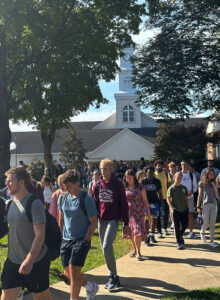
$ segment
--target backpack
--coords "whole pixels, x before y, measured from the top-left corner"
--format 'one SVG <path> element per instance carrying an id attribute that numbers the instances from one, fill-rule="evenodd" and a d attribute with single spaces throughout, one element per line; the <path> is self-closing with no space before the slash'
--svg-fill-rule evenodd
<path id="1" fill-rule="evenodd" d="M 7 214 L 7 210 L 6 199 L 0 196 L 0 239 L 4 237 L 6 235 L 7 235 L 9 228 L 8 229 Z"/>
<path id="2" fill-rule="evenodd" d="M 85 205 L 85 200 L 87 195 L 87 191 L 86 193 L 83 189 L 81 195 L 79 199 L 80 203 L 80 207 L 83 212 L 88 219 L 89 219 L 88 216 Z M 69 193 L 63 193 L 62 195 L 61 204 L 62 206 L 64 199 L 65 201 L 65 198 L 68 194 Z"/>
<path id="3" fill-rule="evenodd" d="M 45 244 L 47 247 L 51 262 L 60 256 L 60 245 L 61 247 L 62 238 L 60 230 L 56 220 L 46 209 L 45 212 L 46 217 L 45 238 Z M 31 195 L 31 196 L 28 201 L 25 210 L 25 212 L 30 222 L 32 223 L 32 217 L 31 210 L 32 204 L 35 200 L 40 199 L 35 196 L 36 195 Z M 10 204 L 7 206 L 10 206 L 11 202 Z"/>

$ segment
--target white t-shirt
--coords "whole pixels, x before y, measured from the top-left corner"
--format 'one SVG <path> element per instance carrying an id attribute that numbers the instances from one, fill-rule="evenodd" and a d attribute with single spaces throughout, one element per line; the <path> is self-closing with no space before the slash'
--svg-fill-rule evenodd
<path id="1" fill-rule="evenodd" d="M 43 191 L 43 195 L 45 200 L 45 202 L 50 203 L 52 202 L 52 197 L 53 191 L 52 191 L 50 186 L 45 186 Z"/>
<path id="2" fill-rule="evenodd" d="M 188 193 L 192 191 L 193 190 L 194 194 L 197 190 L 197 182 L 196 178 L 194 174 L 192 174 L 193 176 L 193 185 L 192 182 L 190 175 L 190 174 L 189 170 L 186 174 L 182 172 L 182 177 L 181 184 L 185 186 L 187 188 L 188 192 Z"/>

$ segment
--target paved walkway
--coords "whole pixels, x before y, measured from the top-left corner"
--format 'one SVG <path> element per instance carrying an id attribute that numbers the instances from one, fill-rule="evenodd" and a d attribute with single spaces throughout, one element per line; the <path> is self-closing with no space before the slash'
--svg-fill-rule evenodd
<path id="1" fill-rule="evenodd" d="M 182 292 L 190 290 L 211 287 L 220 287 L 220 247 L 213 249 L 208 243 L 202 245 L 197 232 L 198 239 L 193 240 L 186 238 L 185 250 L 177 250 L 173 233 L 174 232 L 168 231 L 172 234 L 163 239 L 158 239 L 159 243 L 149 247 L 142 245 L 142 254 L 150 258 L 144 261 L 139 262 L 136 258 L 131 258 L 127 255 L 117 260 L 117 264 L 118 274 L 120 275 L 121 287 L 117 292 L 110 293 L 104 289 L 103 285 L 108 279 L 107 277 L 108 273 L 105 265 L 98 268 L 94 269 L 86 274 L 89 279 L 98 283 L 100 288 L 99 292 L 95 299 L 100 300 L 108 300 L 151 299 L 159 299 L 170 294 L 178 292 Z M 56 300 L 69 300 L 69 287 L 62 282 L 52 285 L 51 290 Z M 80 299 L 85 299 L 85 290 L 81 289 Z M 31 296 L 27 295 L 24 300 L 32 300 Z"/>

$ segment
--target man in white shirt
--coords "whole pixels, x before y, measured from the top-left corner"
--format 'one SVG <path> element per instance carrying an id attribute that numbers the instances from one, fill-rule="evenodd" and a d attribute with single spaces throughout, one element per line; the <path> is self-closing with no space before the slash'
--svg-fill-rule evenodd
<path id="1" fill-rule="evenodd" d="M 191 238 L 195 238 L 195 234 L 193 232 L 193 228 L 194 222 L 193 217 L 194 199 L 194 195 L 193 195 L 197 190 L 197 181 L 195 175 L 190 172 L 189 169 L 189 165 L 187 161 L 183 160 L 182 162 L 181 160 L 181 164 L 182 172 L 181 170 L 182 176 L 181 184 L 185 186 L 186 187 L 188 192 L 189 206 L 189 212 L 188 216 L 190 233 L 189 233 L 188 237 Z"/>

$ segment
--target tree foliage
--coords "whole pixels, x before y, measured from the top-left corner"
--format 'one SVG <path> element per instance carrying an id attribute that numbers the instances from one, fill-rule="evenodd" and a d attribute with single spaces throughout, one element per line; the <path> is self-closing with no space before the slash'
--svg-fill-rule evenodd
<path id="1" fill-rule="evenodd" d="M 60 154 L 60 159 L 64 165 L 66 169 L 71 169 L 78 166 L 82 165 L 83 162 L 86 156 L 86 151 L 83 145 L 83 143 L 81 139 L 77 139 L 75 133 L 74 128 L 73 128 L 68 131 L 68 132 L 64 141 L 62 144 L 62 148 Z"/>
<path id="2" fill-rule="evenodd" d="M 106 100 L 101 95 L 98 82 L 100 79 L 109 80 L 113 79 L 118 68 L 116 61 L 121 52 L 123 47 L 131 44 L 131 33 L 139 33 L 140 16 L 144 13 L 144 6 L 138 4 L 136 0 L 95 0 L 91 1 L 85 0 L 16 0 L 12 1 L 2 0 L 0 4 L 0 115 L 1 122 L 0 133 L 0 177 L 3 182 L 4 171 L 9 168 L 10 154 L 9 147 L 10 141 L 9 116 L 15 121 L 24 120 L 37 126 L 41 131 L 44 144 L 47 145 L 47 154 L 50 155 L 51 146 L 53 142 L 56 130 L 66 124 L 70 117 L 88 108 L 90 104 L 98 105 Z"/>
<path id="3" fill-rule="evenodd" d="M 157 0 L 147 0 L 148 5 L 149 17 L 146 23 L 147 29 L 157 29 L 158 34 L 140 49 L 134 62 L 134 79 L 139 95 L 138 103 L 146 108 L 151 107 L 155 115 L 165 117 L 188 117 L 193 113 L 200 113 L 209 110 L 214 110 L 216 115 L 219 116 L 220 102 L 220 1 L 190 0 L 171 1 Z"/>
<path id="4" fill-rule="evenodd" d="M 194 159 L 198 161 L 204 160 L 206 158 L 205 156 L 207 144 L 209 142 L 216 144 L 219 138 L 219 134 L 215 134 L 211 136 L 207 136 L 203 125 L 197 125 L 189 127 L 185 127 L 184 125 L 175 126 L 165 123 L 160 123 L 157 133 L 155 145 L 155 153 L 154 155 L 156 159 L 171 160 L 175 160 L 179 161 L 183 159 L 189 160 Z"/>
<path id="5" fill-rule="evenodd" d="M 28 168 L 31 172 L 32 177 L 36 180 L 39 181 L 40 181 L 44 173 L 44 170 L 45 166 L 44 162 L 38 159 L 33 159 L 29 162 L 28 167 Z"/>

